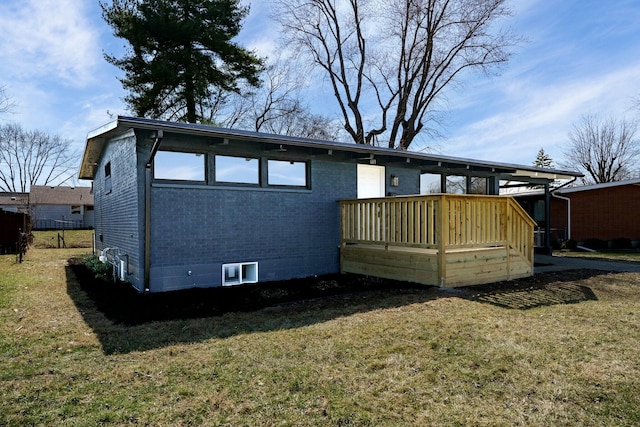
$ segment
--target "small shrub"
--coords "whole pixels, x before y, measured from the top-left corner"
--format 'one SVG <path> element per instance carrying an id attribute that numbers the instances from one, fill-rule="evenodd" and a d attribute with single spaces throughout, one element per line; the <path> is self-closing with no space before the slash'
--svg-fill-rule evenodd
<path id="1" fill-rule="evenodd" d="M 608 245 L 607 241 L 606 241 L 599 239 L 591 238 L 593 239 L 588 239 L 584 242 L 584 246 L 585 246 L 591 249 L 598 250 L 607 249 Z"/>
<path id="2" fill-rule="evenodd" d="M 100 261 L 98 256 L 94 255 L 91 255 L 84 258 L 84 263 L 87 268 L 93 273 L 95 277 L 104 280 L 111 280 L 113 277 L 113 270 L 112 265 L 108 263 L 104 263 Z"/>
<path id="3" fill-rule="evenodd" d="M 631 240 L 627 238 L 619 238 L 611 241 L 611 246 L 609 246 L 613 249 L 629 249 L 632 247 L 631 242 Z"/>

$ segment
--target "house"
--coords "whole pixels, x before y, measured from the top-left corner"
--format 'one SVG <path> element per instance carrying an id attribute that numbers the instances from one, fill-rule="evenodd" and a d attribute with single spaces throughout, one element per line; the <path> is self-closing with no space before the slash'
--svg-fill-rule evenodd
<path id="1" fill-rule="evenodd" d="M 30 187 L 29 201 L 33 230 L 52 229 L 82 229 L 92 228 L 94 224 L 94 199 L 91 187 L 49 186 L 34 185 Z"/>
<path id="2" fill-rule="evenodd" d="M 7 212 L 22 213 L 29 214 L 29 193 L 23 192 L 0 192 L 0 210 Z"/>
<path id="3" fill-rule="evenodd" d="M 112 263 L 119 277 L 131 283 L 139 292 L 158 292 L 196 287 L 211 287 L 306 277 L 341 272 L 367 272 L 370 268 L 377 275 L 441 285 L 480 283 L 532 274 L 533 223 L 511 199 L 498 196 L 501 182 L 516 180 L 545 185 L 556 179 L 571 179 L 580 173 L 449 157 L 375 147 L 273 135 L 201 125 L 126 117 L 121 117 L 89 133 L 78 178 L 94 182 L 96 248 L 102 260 Z M 420 195 L 421 179 L 430 182 L 429 189 L 439 193 Z M 424 271 L 435 271 L 423 277 L 416 274 L 418 263 Z M 395 268 L 379 268 L 383 258 Z M 477 267 L 482 263 L 491 264 L 491 268 Z"/>
<path id="4" fill-rule="evenodd" d="M 633 241 L 640 241 L 640 221 L 637 216 L 640 209 L 640 178 L 630 180 L 581 186 L 560 188 L 551 192 L 550 209 L 551 213 L 549 225 L 555 240 L 574 240 L 578 242 L 585 242 L 591 240 L 598 240 L 606 242 L 611 242 L 621 239 Z M 540 217 L 544 197 L 541 191 L 523 194 L 516 198 L 529 213 L 544 227 L 544 220 Z"/>

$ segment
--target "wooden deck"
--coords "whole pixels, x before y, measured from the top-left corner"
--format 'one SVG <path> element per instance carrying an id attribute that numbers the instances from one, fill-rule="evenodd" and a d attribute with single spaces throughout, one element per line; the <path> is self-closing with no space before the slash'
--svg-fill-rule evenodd
<path id="1" fill-rule="evenodd" d="M 341 201 L 341 271 L 432 285 L 451 287 L 481 284 L 529 276 L 533 273 L 534 222 L 520 206 L 510 197 L 492 196 L 439 194 L 435 195 L 395 197 Z"/>

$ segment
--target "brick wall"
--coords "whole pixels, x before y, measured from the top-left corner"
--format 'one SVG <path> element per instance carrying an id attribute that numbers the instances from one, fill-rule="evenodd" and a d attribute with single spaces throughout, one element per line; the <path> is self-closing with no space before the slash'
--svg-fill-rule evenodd
<path id="1" fill-rule="evenodd" d="M 571 193 L 564 195 L 571 199 L 571 219 L 572 239 L 582 241 L 593 238 L 604 240 L 611 240 L 619 238 L 627 238 L 633 240 L 640 240 L 640 186 L 634 185 L 623 185 L 619 186 Z"/>
<path id="2" fill-rule="evenodd" d="M 310 189 L 279 189 L 232 186 L 164 184 L 156 183 L 152 189 L 152 230 L 151 271 L 152 291 L 179 289 L 192 286 L 220 286 L 222 281 L 222 264 L 242 262 L 258 262 L 260 281 L 283 280 L 339 272 L 340 217 L 338 200 L 356 198 L 357 168 L 354 162 L 341 161 L 337 159 L 314 159 L 310 160 L 311 180 Z M 387 167 L 387 182 L 392 174 L 400 177 L 400 185 L 392 189 L 399 194 L 419 194 L 419 170 L 402 167 Z"/>
<path id="3" fill-rule="evenodd" d="M 220 286 L 222 281 L 222 263 L 258 262 L 260 281 L 280 280 L 339 272 L 340 219 L 338 200 L 356 198 L 357 166 L 353 160 L 339 153 L 312 156 L 305 150 L 292 150 L 279 156 L 292 156 L 297 161 L 308 161 L 310 169 L 310 188 L 251 187 L 213 184 L 212 159 L 208 161 L 209 184 L 154 181 L 151 191 L 151 216 L 150 287 L 152 292 L 198 287 Z M 129 281 L 142 292 L 144 284 L 144 225 L 145 163 L 151 150 L 148 132 L 138 131 L 109 142 L 100 161 L 94 182 L 95 204 L 95 223 L 97 248 L 116 247 L 129 256 Z M 234 142 L 228 146 L 212 148 L 206 139 L 166 135 L 161 148 L 179 149 L 185 147 L 212 154 L 218 151 L 228 155 L 237 154 L 264 158 L 273 157 L 260 144 Z M 419 194 L 419 169 L 404 164 L 386 166 L 387 191 L 397 194 Z M 104 166 L 111 161 L 111 191 L 105 189 Z M 399 177 L 399 187 L 392 187 L 388 184 L 392 174 Z"/>
<path id="4" fill-rule="evenodd" d="M 144 215 L 144 206 L 141 202 L 139 183 L 141 174 L 137 167 L 138 159 L 135 136 L 129 133 L 127 136 L 112 140 L 107 146 L 99 163 L 94 181 L 94 188 L 96 249 L 100 249 L 118 247 L 122 253 L 129 255 L 129 280 L 138 290 L 143 291 L 143 256 L 144 242 L 143 225 L 140 220 Z M 109 192 L 105 186 L 105 165 L 111 162 L 111 188 Z"/>

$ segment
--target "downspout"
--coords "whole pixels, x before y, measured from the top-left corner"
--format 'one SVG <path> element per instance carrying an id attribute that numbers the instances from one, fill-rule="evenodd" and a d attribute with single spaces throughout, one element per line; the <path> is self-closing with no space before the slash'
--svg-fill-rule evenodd
<path id="1" fill-rule="evenodd" d="M 577 180 L 577 177 L 574 177 L 572 180 L 555 189 L 551 193 L 552 197 L 554 197 L 558 199 L 563 200 L 567 202 L 567 234 L 566 239 L 569 240 L 571 239 L 571 199 L 567 197 L 561 196 L 554 193 L 566 186 L 571 184 Z"/>
<path id="2" fill-rule="evenodd" d="M 545 250 L 548 255 L 552 255 L 552 251 L 550 239 L 550 196 L 550 187 L 549 183 L 544 184 L 545 192 L 545 233 L 544 237 L 545 243 Z"/>
<path id="3" fill-rule="evenodd" d="M 154 158 L 162 141 L 163 135 L 163 131 L 158 129 L 155 133 L 155 139 L 151 151 L 149 159 L 145 166 L 145 233 L 144 256 L 144 292 L 148 292 L 150 289 L 150 260 L 151 238 L 151 191 L 152 169 Z"/>

